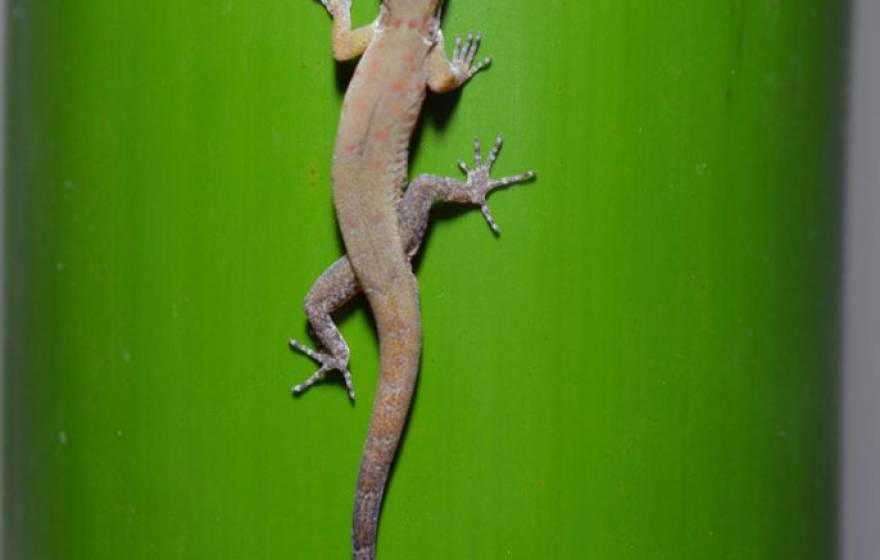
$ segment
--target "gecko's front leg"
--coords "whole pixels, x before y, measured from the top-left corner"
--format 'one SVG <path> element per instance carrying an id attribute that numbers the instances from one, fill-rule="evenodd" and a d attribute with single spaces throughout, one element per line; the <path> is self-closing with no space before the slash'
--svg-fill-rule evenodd
<path id="1" fill-rule="evenodd" d="M 456 35 L 455 42 L 451 59 L 446 58 L 443 32 L 438 28 L 434 31 L 435 37 L 435 43 L 429 56 L 428 67 L 428 85 L 431 90 L 438 93 L 444 93 L 460 87 L 478 72 L 488 66 L 491 62 L 491 57 L 486 57 L 479 61 L 474 63 L 482 38 L 479 30 L 475 33 L 468 32 L 466 39 L 463 43 L 460 36 Z"/>
<path id="2" fill-rule="evenodd" d="M 333 18 L 332 35 L 332 47 L 334 58 L 338 61 L 345 61 L 354 59 L 363 54 L 373 37 L 377 27 L 377 21 L 355 29 L 351 29 L 351 0 L 319 0 Z"/>

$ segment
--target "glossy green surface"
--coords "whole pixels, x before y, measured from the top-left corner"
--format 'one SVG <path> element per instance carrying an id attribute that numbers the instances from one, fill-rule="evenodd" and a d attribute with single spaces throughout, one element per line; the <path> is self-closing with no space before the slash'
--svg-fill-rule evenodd
<path id="1" fill-rule="evenodd" d="M 456 96 L 431 99 L 424 128 L 417 136 L 413 172 L 454 173 L 475 134 L 488 141 L 501 129 L 507 141 L 497 174 L 538 169 L 539 181 L 492 196 L 492 209 L 504 233 L 495 240 L 478 212 L 439 211 L 419 266 L 425 339 L 418 395 L 382 515 L 380 558 L 828 559 L 834 546 L 836 291 L 839 141 L 836 98 L 842 62 L 841 3 L 828 0 L 707 2 L 453 0 L 444 19 L 447 35 L 479 27 L 495 63 Z M 346 558 L 356 470 L 376 385 L 377 343 L 362 301 L 342 315 L 359 401 L 351 407 L 339 382 L 326 383 L 293 400 L 288 389 L 312 372 L 315 364 L 287 349 L 286 338 L 308 336 L 300 301 L 314 279 L 342 250 L 334 225 L 328 174 L 346 70 L 336 71 L 329 52 L 329 17 L 309 0 L 224 1 L 14 0 L 11 7 L 10 144 L 6 548 L 10 559 Z M 356 21 L 372 19 L 376 2 L 355 0 Z"/>

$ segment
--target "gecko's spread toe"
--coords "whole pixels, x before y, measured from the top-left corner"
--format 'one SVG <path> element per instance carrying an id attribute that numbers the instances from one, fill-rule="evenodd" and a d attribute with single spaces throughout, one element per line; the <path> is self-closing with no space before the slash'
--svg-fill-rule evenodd
<path id="1" fill-rule="evenodd" d="M 314 350 L 294 339 L 290 339 L 289 343 L 292 349 L 298 351 L 311 358 L 320 364 L 320 368 L 306 380 L 294 386 L 291 391 L 293 396 L 297 396 L 301 394 L 314 384 L 324 379 L 328 371 L 338 371 L 342 373 L 344 381 L 349 398 L 353 401 L 355 400 L 355 394 L 351 375 L 347 365 L 347 358 L 334 356 L 323 352 L 317 352 Z"/>
<path id="2" fill-rule="evenodd" d="M 469 31 L 465 40 L 463 43 L 460 35 L 456 35 L 451 63 L 457 74 L 464 79 L 461 81 L 466 81 L 479 71 L 487 67 L 491 62 L 491 58 L 487 56 L 475 63 L 474 61 L 482 39 L 482 34 L 478 31 L 475 33 Z"/>
<path id="3" fill-rule="evenodd" d="M 499 155 L 503 142 L 503 137 L 500 132 L 496 138 L 495 142 L 485 161 L 483 161 L 480 142 L 479 138 L 475 138 L 473 143 L 474 157 L 474 169 L 469 168 L 462 160 L 458 165 L 467 176 L 465 187 L 468 191 L 471 202 L 480 206 L 481 212 L 490 227 L 495 234 L 500 234 L 500 229 L 490 213 L 486 198 L 492 190 L 514 184 L 528 181 L 534 179 L 536 175 L 534 171 L 529 171 L 517 175 L 494 179 L 489 178 L 491 171 Z"/>

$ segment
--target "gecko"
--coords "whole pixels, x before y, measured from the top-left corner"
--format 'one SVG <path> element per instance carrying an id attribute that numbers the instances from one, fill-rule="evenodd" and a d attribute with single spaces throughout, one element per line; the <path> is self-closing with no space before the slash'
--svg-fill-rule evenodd
<path id="1" fill-rule="evenodd" d="M 330 314 L 357 295 L 364 293 L 377 327 L 380 354 L 379 380 L 357 480 L 352 520 L 352 555 L 355 560 L 374 560 L 380 508 L 387 479 L 408 414 L 419 370 L 422 337 L 418 285 L 410 263 L 424 239 L 431 207 L 436 201 L 477 205 L 495 235 L 500 231 L 490 212 L 486 198 L 492 190 L 535 178 L 534 171 L 492 180 L 490 173 L 503 143 L 500 133 L 484 162 L 478 138 L 474 140 L 474 167 L 458 161 L 467 180 L 424 174 L 408 182 L 409 143 L 428 89 L 439 94 L 457 89 L 490 64 L 490 57 L 475 61 L 482 35 L 469 32 L 465 40 L 456 35 L 452 58 L 447 58 L 441 28 L 442 0 L 383 0 L 377 18 L 368 25 L 352 29 L 350 0 L 319 0 L 332 17 L 332 52 L 337 61 L 359 60 L 345 94 L 334 149 L 331 177 L 334 206 L 346 253 L 318 278 L 305 298 L 304 307 L 309 323 L 322 348 L 317 351 L 292 338 L 290 346 L 321 364 L 316 372 L 291 390 L 297 396 L 333 371 L 341 372 L 351 401 L 356 397 L 349 368 L 349 348 Z"/>

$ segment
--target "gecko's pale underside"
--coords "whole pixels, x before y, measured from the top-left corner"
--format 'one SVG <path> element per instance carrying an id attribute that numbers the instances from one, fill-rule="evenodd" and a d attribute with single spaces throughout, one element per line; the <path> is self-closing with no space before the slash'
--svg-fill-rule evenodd
<path id="1" fill-rule="evenodd" d="M 421 332 L 417 284 L 410 262 L 422 243 L 433 202 L 447 202 L 478 205 L 493 232 L 499 232 L 485 199 L 493 189 L 533 179 L 533 171 L 493 180 L 489 175 L 501 148 L 502 139 L 499 135 L 484 162 L 478 140 L 474 141 L 474 167 L 458 162 L 467 180 L 421 174 L 407 185 L 408 147 L 427 89 L 442 93 L 459 87 L 491 62 L 488 57 L 475 63 L 481 35 L 468 33 L 466 40 L 456 37 L 452 58 L 447 60 L 440 25 L 441 0 L 383 0 L 377 20 L 361 28 L 351 29 L 351 0 L 320 0 L 333 18 L 333 54 L 338 61 L 361 57 L 345 95 L 334 151 L 332 176 L 334 203 L 346 253 L 320 276 L 306 296 L 304 306 L 311 326 L 323 349 L 316 351 L 293 339 L 291 346 L 321 364 L 313 375 L 292 389 L 300 394 L 331 371 L 341 371 L 351 400 L 355 395 L 348 366 L 349 348 L 331 317 L 332 312 L 363 291 L 376 321 L 380 345 L 380 379 L 358 477 L 353 517 L 353 559 L 375 559 L 378 517 L 386 480 L 407 416 L 419 367 Z"/>

